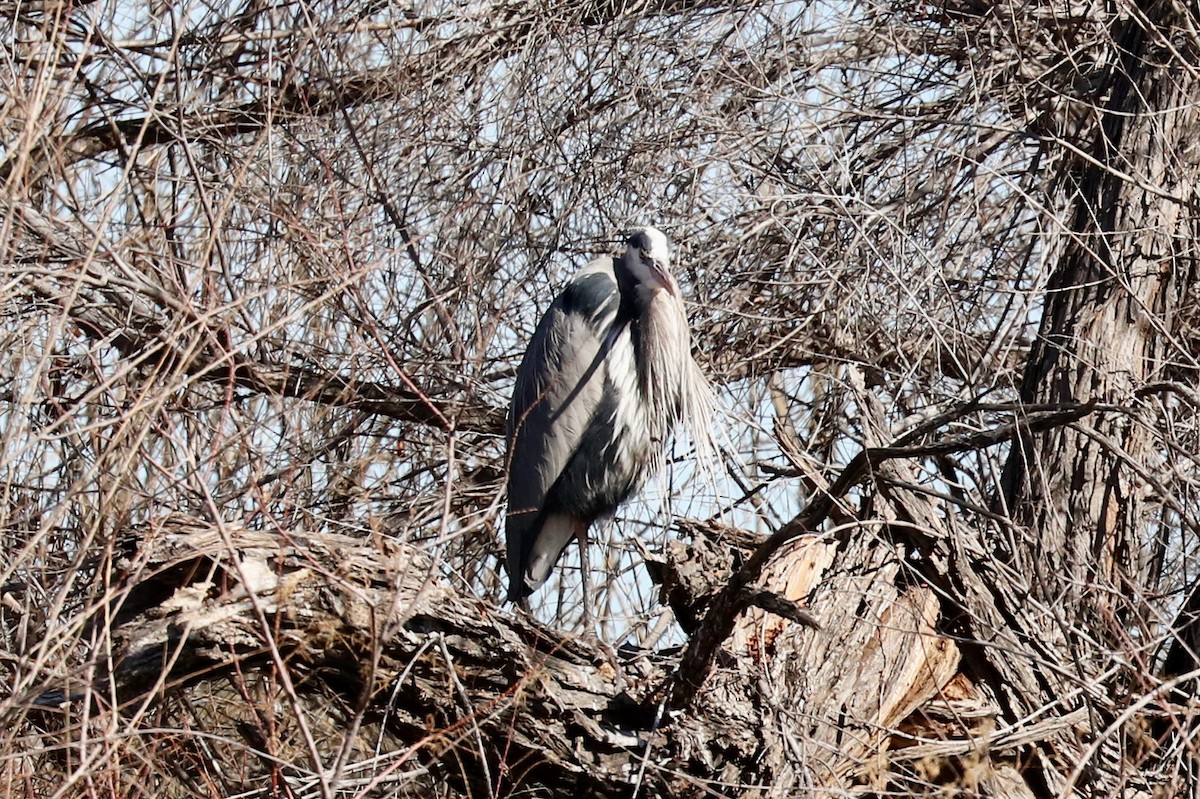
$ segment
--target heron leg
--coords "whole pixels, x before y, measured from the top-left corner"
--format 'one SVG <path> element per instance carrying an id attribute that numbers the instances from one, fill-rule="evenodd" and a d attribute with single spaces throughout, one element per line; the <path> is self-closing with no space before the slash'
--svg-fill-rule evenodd
<path id="1" fill-rule="evenodd" d="M 583 634 L 595 640 L 599 640 L 595 617 L 592 612 L 593 592 L 589 563 L 587 533 L 590 522 L 581 520 L 576 522 L 575 535 L 579 548 L 583 598 L 582 603 Z"/>

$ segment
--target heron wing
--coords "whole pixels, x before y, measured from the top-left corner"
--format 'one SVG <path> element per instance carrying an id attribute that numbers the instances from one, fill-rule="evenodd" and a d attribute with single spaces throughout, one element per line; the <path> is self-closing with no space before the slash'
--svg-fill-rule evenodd
<path id="1" fill-rule="evenodd" d="M 519 599 L 540 584 L 573 534 L 574 526 L 559 518 L 561 513 L 548 514 L 545 505 L 547 494 L 577 450 L 603 396 L 605 373 L 603 362 L 606 344 L 621 302 L 610 258 L 597 260 L 577 274 L 542 317 L 518 370 L 508 421 L 509 478 L 508 483 L 509 508 L 506 525 L 510 595 Z M 539 565 L 536 574 L 526 574 L 535 558 Z M 548 516 L 555 516 L 555 523 L 547 524 Z"/>

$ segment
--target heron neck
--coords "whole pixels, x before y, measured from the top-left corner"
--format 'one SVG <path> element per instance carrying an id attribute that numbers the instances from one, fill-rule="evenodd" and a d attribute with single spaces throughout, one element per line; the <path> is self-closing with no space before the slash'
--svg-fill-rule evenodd
<path id="1" fill-rule="evenodd" d="M 680 415 L 683 376 L 690 361 L 690 338 L 684 309 L 679 298 L 664 290 L 659 289 L 651 291 L 634 325 L 633 333 L 638 354 L 639 381 L 647 412 L 646 423 L 653 440 L 664 441 Z"/>

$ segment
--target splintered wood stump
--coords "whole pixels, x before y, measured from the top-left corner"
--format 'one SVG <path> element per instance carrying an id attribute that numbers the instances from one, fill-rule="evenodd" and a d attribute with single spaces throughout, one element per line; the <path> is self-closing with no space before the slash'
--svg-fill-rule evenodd
<path id="1" fill-rule="evenodd" d="M 822 630 L 809 630 L 753 607 L 742 615 L 722 653 L 721 664 L 704 694 L 705 702 L 719 696 L 732 705 L 742 702 L 764 707 L 772 721 L 762 727 L 767 757 L 777 757 L 774 767 L 811 789 L 847 795 L 872 794 L 918 784 L 966 783 L 986 790 L 1004 786 L 1002 796 L 1030 796 L 1008 760 L 1013 749 L 1005 746 L 998 762 L 990 759 L 989 743 L 998 711 L 958 669 L 961 656 L 955 643 L 937 629 L 941 604 L 932 589 L 907 582 L 901 547 L 885 545 L 877 536 L 861 535 L 838 540 L 805 537 L 782 549 L 764 572 L 761 586 L 808 606 L 818 617 Z M 709 524 L 685 527 L 693 541 L 669 543 L 667 556 L 656 561 L 668 598 L 693 597 L 684 612 L 696 616 L 705 599 L 721 588 L 711 576 L 717 563 L 728 565 L 762 542 L 743 533 Z M 802 757 L 803 768 L 778 753 Z"/>

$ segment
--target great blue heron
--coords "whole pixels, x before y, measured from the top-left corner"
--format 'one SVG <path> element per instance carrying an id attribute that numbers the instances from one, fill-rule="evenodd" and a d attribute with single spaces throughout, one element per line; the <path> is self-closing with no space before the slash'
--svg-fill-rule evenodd
<path id="1" fill-rule="evenodd" d="M 520 602 L 542 585 L 572 537 L 579 541 L 587 617 L 590 581 L 587 571 L 586 534 L 593 521 L 608 514 L 633 493 L 663 461 L 666 442 L 676 423 L 687 417 L 696 433 L 708 422 L 705 410 L 711 407 L 707 384 L 691 356 L 689 331 L 679 288 L 669 269 L 668 241 L 661 231 L 648 226 L 631 234 L 623 257 L 597 259 L 576 274 L 540 320 L 519 368 L 507 424 L 508 466 L 507 564 L 510 601 Z"/>

